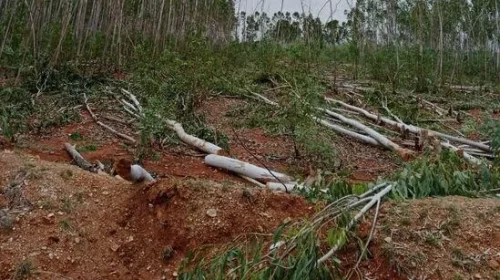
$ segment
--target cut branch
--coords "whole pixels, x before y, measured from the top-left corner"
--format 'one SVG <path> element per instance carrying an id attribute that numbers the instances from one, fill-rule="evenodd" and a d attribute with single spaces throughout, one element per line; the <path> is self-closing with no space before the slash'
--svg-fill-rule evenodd
<path id="1" fill-rule="evenodd" d="M 109 126 L 98 120 L 97 116 L 96 116 L 90 108 L 86 94 L 84 92 L 85 104 L 86 108 L 89 113 L 95 122 L 102 127 L 116 135 L 124 139 L 133 144 L 137 143 L 136 142 L 133 138 L 129 136 L 124 134 L 117 131 L 113 128 Z"/>

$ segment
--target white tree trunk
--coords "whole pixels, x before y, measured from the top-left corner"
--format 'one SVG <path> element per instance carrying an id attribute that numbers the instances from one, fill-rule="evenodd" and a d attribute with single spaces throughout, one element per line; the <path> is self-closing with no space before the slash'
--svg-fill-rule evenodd
<path id="1" fill-rule="evenodd" d="M 446 148 L 452 151 L 457 153 L 460 157 L 462 157 L 470 163 L 477 166 L 481 165 L 483 162 L 477 158 L 471 155 L 465 151 L 454 146 L 448 143 L 442 142 L 441 141 L 441 145 Z"/>
<path id="2" fill-rule="evenodd" d="M 246 176 L 264 183 L 273 182 L 277 183 L 294 184 L 291 177 L 281 173 L 274 171 L 268 171 L 267 169 L 263 168 L 241 161 L 235 159 L 217 155 L 212 154 L 205 157 L 205 163 L 210 166 L 219 168 L 227 170 Z"/>
<path id="3" fill-rule="evenodd" d="M 181 124 L 172 120 L 167 120 L 166 122 L 171 128 L 171 129 L 175 131 L 180 139 L 184 142 L 205 152 L 209 154 L 219 154 L 223 149 L 213 144 L 201 139 L 186 133 L 183 128 Z"/>
<path id="4" fill-rule="evenodd" d="M 400 131 L 408 130 L 409 132 L 420 135 L 422 129 L 416 126 L 399 123 L 390 119 L 384 117 L 380 117 L 361 108 L 347 104 L 341 101 L 329 98 L 326 98 L 327 101 L 341 105 L 344 107 L 354 111 L 360 113 L 365 116 L 365 117 L 374 121 L 380 121 L 388 125 L 396 128 Z M 430 136 L 434 136 L 448 140 L 478 148 L 485 151 L 490 152 L 492 151 L 488 145 L 481 143 L 476 142 L 465 138 L 452 136 L 439 132 L 431 130 L 428 130 Z"/>
<path id="5" fill-rule="evenodd" d="M 87 171 L 93 172 L 97 172 L 96 168 L 84 158 L 83 157 L 70 143 L 64 143 L 65 150 L 68 152 L 76 164 L 78 166 L 83 169 Z"/>
<path id="6" fill-rule="evenodd" d="M 133 165 L 131 165 L 130 172 L 131 177 L 135 182 L 139 182 L 144 181 L 154 182 L 155 180 L 151 175 L 150 173 L 140 166 L 135 164 Z"/>
<path id="7" fill-rule="evenodd" d="M 372 145 L 376 146 L 380 146 L 379 142 L 372 138 L 355 132 L 341 127 L 334 124 L 323 119 L 317 118 L 315 118 L 316 121 L 324 126 L 329 128 L 338 133 L 346 135 L 362 142 Z"/>
<path id="8" fill-rule="evenodd" d="M 386 137 L 374 130 L 355 120 L 347 118 L 339 114 L 329 110 L 325 109 L 320 109 L 329 115 L 340 120 L 341 121 L 347 124 L 363 131 L 367 133 L 371 137 L 381 144 L 383 146 L 391 150 L 397 152 L 404 160 L 408 160 L 413 156 L 414 152 L 410 150 L 402 148 L 397 144 L 393 142 Z"/>

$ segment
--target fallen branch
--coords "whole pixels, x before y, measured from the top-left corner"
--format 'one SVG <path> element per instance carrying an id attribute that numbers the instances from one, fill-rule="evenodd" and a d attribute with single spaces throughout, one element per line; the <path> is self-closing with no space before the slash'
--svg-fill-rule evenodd
<path id="1" fill-rule="evenodd" d="M 135 95 L 134 95 L 130 92 L 124 89 L 121 89 L 121 92 L 126 96 L 134 103 L 136 111 L 138 111 L 141 115 L 143 111 L 143 110 L 141 106 L 139 101 L 138 100 Z"/>
<path id="2" fill-rule="evenodd" d="M 383 190 L 369 198 L 368 202 L 355 216 L 349 223 L 345 228 L 346 230 L 350 230 L 360 218 L 364 216 L 375 204 L 380 205 L 381 199 L 385 196 L 392 190 L 393 186 L 388 184 Z M 333 246 L 327 253 L 317 260 L 318 265 L 329 259 L 340 247 L 341 245 L 339 242 Z"/>
<path id="3" fill-rule="evenodd" d="M 137 143 L 136 142 L 133 138 L 129 136 L 124 134 L 117 131 L 113 128 L 99 121 L 97 117 L 90 108 L 86 94 L 84 92 L 85 104 L 86 108 L 89 113 L 95 122 L 102 127 L 116 135 L 128 141 L 133 144 Z"/>
<path id="4" fill-rule="evenodd" d="M 393 114 L 387 106 L 387 98 L 385 98 L 385 102 L 382 102 L 382 106 L 389 115 L 390 116 L 399 123 L 405 124 L 404 123 L 397 115 Z"/>

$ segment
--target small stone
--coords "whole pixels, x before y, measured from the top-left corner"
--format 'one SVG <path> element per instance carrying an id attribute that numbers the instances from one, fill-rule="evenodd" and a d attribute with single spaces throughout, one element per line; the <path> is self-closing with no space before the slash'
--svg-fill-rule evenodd
<path id="1" fill-rule="evenodd" d="M 101 194 L 105 195 L 109 195 L 109 192 L 107 191 L 105 191 Z"/>
<path id="2" fill-rule="evenodd" d="M 217 216 L 217 211 L 214 209 L 208 209 L 206 213 L 208 216 L 213 218 Z"/>
<path id="3" fill-rule="evenodd" d="M 62 215 L 60 216 L 64 215 L 64 212 L 60 211 L 59 210 L 58 215 Z"/>
<path id="4" fill-rule="evenodd" d="M 116 244 L 112 244 L 111 246 L 111 250 L 114 252 L 116 252 L 120 247 L 120 246 Z"/>
<path id="5" fill-rule="evenodd" d="M 493 259 L 491 259 L 488 263 L 491 268 L 496 270 L 500 268 L 500 266 L 499 262 Z"/>
<path id="6" fill-rule="evenodd" d="M 284 219 L 283 222 L 285 224 L 287 224 L 291 222 L 293 220 L 289 217 L 288 217 Z"/>
<path id="7" fill-rule="evenodd" d="M 149 208 L 153 208 L 155 206 L 153 204 L 149 203 L 148 206 Z"/>
<path id="8" fill-rule="evenodd" d="M 173 271 L 173 275 L 172 273 L 173 277 L 178 277 L 178 273 L 175 271 L 174 273 Z"/>
<path id="9" fill-rule="evenodd" d="M 483 277 L 478 273 L 477 272 L 474 276 L 475 279 L 480 279 Z"/>
<path id="10" fill-rule="evenodd" d="M 127 240 L 127 243 L 133 242 L 134 241 L 134 237 L 133 236 L 129 236 Z"/>
<path id="11" fill-rule="evenodd" d="M 53 253 L 49 253 L 48 257 L 50 257 L 48 258 L 52 260 L 54 258 L 54 254 Z"/>
<path id="12" fill-rule="evenodd" d="M 47 248 L 48 247 L 44 246 L 40 248 L 43 250 L 47 250 Z"/>
<path id="13" fill-rule="evenodd" d="M 384 241 L 387 243 L 391 243 L 392 242 L 392 238 L 391 237 L 388 237 L 384 238 Z"/>
<path id="14" fill-rule="evenodd" d="M 78 244 L 81 242 L 81 239 L 78 237 L 75 238 L 75 243 Z"/>
<path id="15" fill-rule="evenodd" d="M 53 213 L 51 213 L 47 215 L 47 219 L 48 217 L 49 219 L 54 217 L 56 215 Z"/>

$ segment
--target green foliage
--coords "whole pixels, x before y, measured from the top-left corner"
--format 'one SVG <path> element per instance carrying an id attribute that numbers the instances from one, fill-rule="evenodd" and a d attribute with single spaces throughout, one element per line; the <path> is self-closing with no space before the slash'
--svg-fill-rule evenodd
<path id="1" fill-rule="evenodd" d="M 279 279 L 285 280 L 292 279 L 298 280 L 301 279 L 335 279 L 340 277 L 340 273 L 338 267 L 340 261 L 334 258 L 332 263 L 328 264 L 316 265 L 316 261 L 320 256 L 318 241 L 315 233 L 311 232 L 300 237 L 295 248 L 292 253 L 284 255 L 279 253 L 280 249 L 268 253 L 267 247 L 260 241 L 230 248 L 212 259 L 202 259 L 188 258 L 180 267 L 179 279 L 187 280 L 194 279 Z M 284 237 L 285 232 L 281 226 L 275 233 L 273 239 L 274 243 Z M 340 233 L 332 238 L 331 242 L 338 243 L 338 239 L 345 240 L 345 236 Z"/>
<path id="2" fill-rule="evenodd" d="M 34 265 L 29 261 L 24 261 L 20 263 L 17 266 L 13 276 L 13 279 L 17 280 L 21 280 L 29 278 L 34 272 Z"/>
<path id="3" fill-rule="evenodd" d="M 0 131 L 5 137 L 11 138 L 19 131 L 26 128 L 25 118 L 32 112 L 34 108 L 32 103 L 30 94 L 25 90 L 21 88 L 8 88 L 4 89 L 0 89 Z"/>
<path id="4" fill-rule="evenodd" d="M 456 154 L 448 151 L 443 151 L 438 158 L 425 157 L 408 164 L 404 169 L 395 176 L 396 186 L 393 192 L 396 197 L 413 199 L 434 196 L 446 196 L 453 195 L 470 196 L 474 197 L 485 191 L 496 188 L 500 182 L 500 173 L 498 168 L 489 168 L 485 165 L 478 167 L 471 166 Z"/>
<path id="5" fill-rule="evenodd" d="M 497 157 L 500 157 L 500 120 L 496 120 L 490 119 L 484 124 L 483 130 L 486 134 L 490 136 L 491 142 L 491 146 Z"/>

